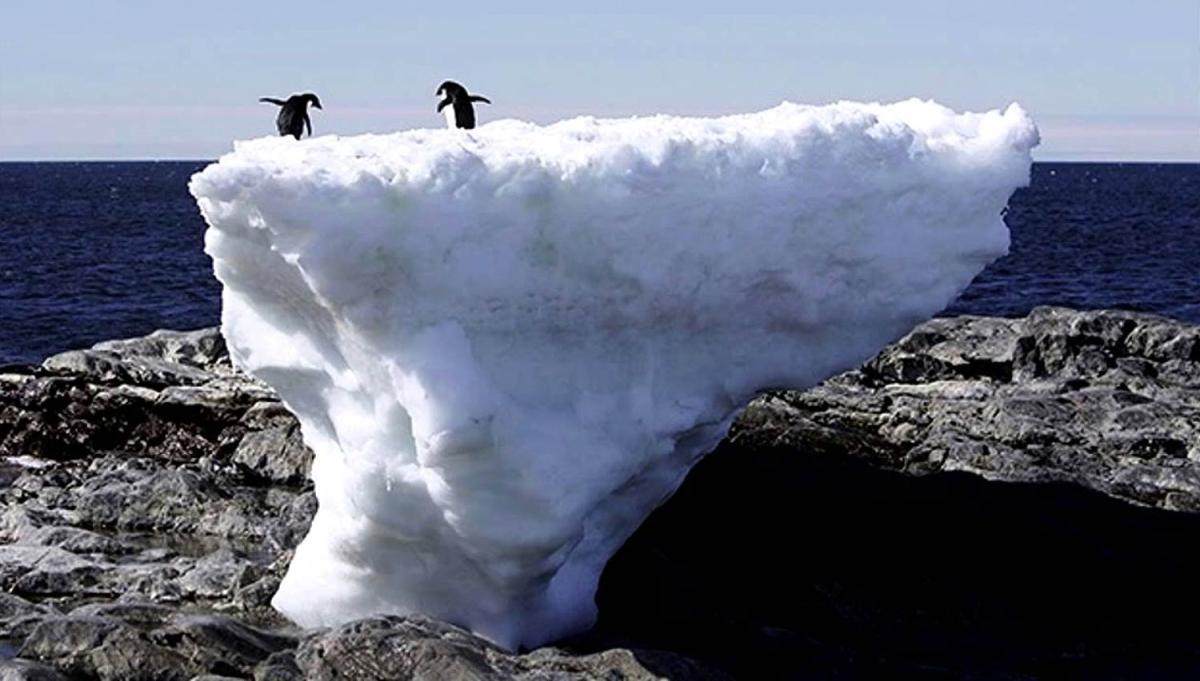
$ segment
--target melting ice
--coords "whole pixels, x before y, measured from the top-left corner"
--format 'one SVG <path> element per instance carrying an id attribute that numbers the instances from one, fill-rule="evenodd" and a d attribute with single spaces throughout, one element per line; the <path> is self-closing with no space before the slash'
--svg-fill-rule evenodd
<path id="1" fill-rule="evenodd" d="M 330 625 L 374 613 L 423 612 L 464 625 L 506 646 L 530 646 L 586 628 L 595 619 L 594 594 L 603 565 L 650 512 L 672 494 L 692 465 L 721 439 L 735 411 L 760 388 L 808 386 L 863 360 L 950 302 L 985 265 L 1006 252 L 1009 237 L 1000 214 L 1014 188 L 1026 184 L 1038 131 L 1022 108 L 961 115 L 932 102 L 913 100 L 887 105 L 843 102 L 822 108 L 787 104 L 759 113 L 719 118 L 574 119 L 548 126 L 502 120 L 472 131 L 416 130 L 392 135 L 249 140 L 194 177 L 190 186 L 209 225 L 205 245 L 224 288 L 222 327 L 236 363 L 275 388 L 300 421 L 316 459 L 312 472 L 320 509 L 273 603 L 302 626 Z"/>

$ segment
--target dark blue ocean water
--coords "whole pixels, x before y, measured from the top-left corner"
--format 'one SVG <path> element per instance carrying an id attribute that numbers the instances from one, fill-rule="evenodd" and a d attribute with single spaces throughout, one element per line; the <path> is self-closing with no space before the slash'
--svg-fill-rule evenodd
<path id="1" fill-rule="evenodd" d="M 219 289 L 202 249 L 204 224 L 185 186 L 190 175 L 206 164 L 195 162 L 0 163 L 0 364 L 37 361 L 49 354 L 113 338 L 144 334 L 158 328 L 192 328 L 219 323 Z M 1039 303 L 1082 307 L 1116 307 L 1155 312 L 1200 323 L 1200 164 L 1035 164 L 1031 187 L 1016 192 L 1006 218 L 1012 230 L 1012 253 L 988 268 L 947 312 L 1020 315 Z"/>

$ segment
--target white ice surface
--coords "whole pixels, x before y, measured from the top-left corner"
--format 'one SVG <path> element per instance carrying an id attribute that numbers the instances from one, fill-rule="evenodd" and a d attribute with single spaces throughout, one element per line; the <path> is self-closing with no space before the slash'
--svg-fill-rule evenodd
<path id="1" fill-rule="evenodd" d="M 1008 235 L 1000 214 L 1014 188 L 1026 184 L 1038 130 L 1021 108 L 961 116 L 935 103 L 913 100 L 892 104 L 783 105 L 760 113 L 715 119 L 653 117 L 622 120 L 574 119 L 546 127 L 501 120 L 472 131 L 416 130 L 391 135 L 249 140 L 193 178 L 191 188 L 210 227 L 205 241 L 223 292 L 223 329 L 236 363 L 273 386 L 299 418 L 316 458 L 313 473 L 320 509 L 273 603 L 302 626 L 328 625 L 379 612 L 424 612 L 462 624 L 506 646 L 533 645 L 588 627 L 595 615 L 593 597 L 603 565 L 646 516 L 676 489 L 687 470 L 723 436 L 733 414 L 757 389 L 806 386 L 860 362 L 952 300 L 984 266 L 1007 251 Z"/>

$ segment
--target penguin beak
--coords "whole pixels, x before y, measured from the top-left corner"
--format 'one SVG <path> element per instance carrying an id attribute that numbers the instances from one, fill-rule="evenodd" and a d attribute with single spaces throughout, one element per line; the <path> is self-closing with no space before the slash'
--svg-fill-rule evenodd
<path id="1" fill-rule="evenodd" d="M 314 102 L 313 105 L 316 109 L 323 109 L 323 108 L 319 102 Z"/>

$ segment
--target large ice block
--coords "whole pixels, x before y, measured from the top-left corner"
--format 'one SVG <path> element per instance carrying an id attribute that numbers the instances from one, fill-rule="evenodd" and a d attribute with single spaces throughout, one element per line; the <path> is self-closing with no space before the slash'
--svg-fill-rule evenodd
<path id="1" fill-rule="evenodd" d="M 892 104 L 783 105 L 760 113 L 711 119 L 657 116 L 622 120 L 575 119 L 544 127 L 505 120 L 471 131 L 435 130 L 303 140 L 267 138 L 245 142 L 192 179 L 191 188 L 209 225 L 205 245 L 224 288 L 222 328 L 236 363 L 272 386 L 299 418 L 316 459 L 313 472 L 320 509 L 273 603 L 301 625 L 328 625 L 374 613 L 424 612 L 462 624 L 506 646 L 534 645 L 587 627 L 595 616 L 593 597 L 604 563 L 725 432 L 733 414 L 755 391 L 772 387 L 803 388 L 860 362 L 950 302 L 1009 242 L 1001 213 L 1013 189 L 1027 183 L 1037 130 L 1021 107 L 961 116 L 933 102 L 913 100 Z"/>

